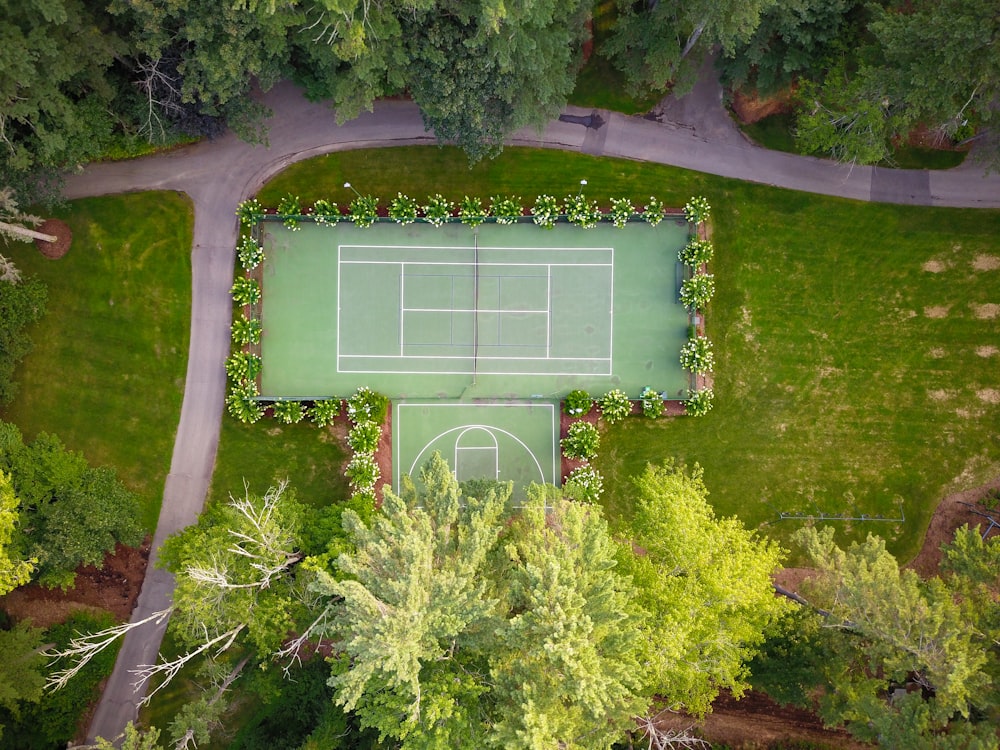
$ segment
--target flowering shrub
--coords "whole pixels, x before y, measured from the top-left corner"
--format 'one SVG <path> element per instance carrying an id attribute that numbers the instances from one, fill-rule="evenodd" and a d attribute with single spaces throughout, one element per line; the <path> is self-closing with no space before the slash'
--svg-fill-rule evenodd
<path id="1" fill-rule="evenodd" d="M 680 352 L 680 364 L 686 370 L 699 374 L 711 372 L 714 366 L 714 356 L 711 343 L 705 336 L 699 336 L 685 343 Z"/>
<path id="2" fill-rule="evenodd" d="M 254 198 L 242 202 L 238 205 L 236 213 L 242 225 L 249 227 L 260 221 L 264 216 L 264 210 L 258 200 Z"/>
<path id="3" fill-rule="evenodd" d="M 605 394 L 598 400 L 598 404 L 601 410 L 601 416 L 610 424 L 614 424 L 626 418 L 631 411 L 631 403 L 626 394 L 619 389 L 613 389 Z"/>
<path id="4" fill-rule="evenodd" d="M 714 248 L 711 242 L 706 240 L 692 239 L 678 252 L 678 259 L 689 266 L 696 268 L 708 262 L 712 259 L 714 252 Z"/>
<path id="5" fill-rule="evenodd" d="M 642 213 L 642 219 L 652 226 L 656 226 L 664 218 L 664 204 L 660 200 L 653 196 L 651 196 Z"/>
<path id="6" fill-rule="evenodd" d="M 345 473 L 353 490 L 362 493 L 373 492 L 375 484 L 380 479 L 380 471 L 372 453 L 356 453 L 348 463 Z"/>
<path id="7" fill-rule="evenodd" d="M 441 226 L 450 218 L 452 210 L 454 206 L 453 202 L 445 198 L 439 194 L 429 197 L 427 205 L 423 209 L 426 220 L 431 224 L 435 226 Z"/>
<path id="8" fill-rule="evenodd" d="M 474 197 L 464 196 L 459 206 L 459 216 L 462 223 L 474 228 L 484 223 L 490 212 L 488 208 L 484 208 L 479 197 Z"/>
<path id="9" fill-rule="evenodd" d="M 350 203 L 349 214 L 351 220 L 359 227 L 366 228 L 371 226 L 377 218 L 377 214 L 379 200 L 377 197 L 369 196 L 358 196 Z"/>
<path id="10" fill-rule="evenodd" d="M 304 410 L 300 402 L 291 400 L 285 400 L 276 402 L 272 404 L 272 413 L 275 419 L 284 424 L 294 424 L 300 422 L 304 416 Z"/>
<path id="11" fill-rule="evenodd" d="M 684 216 L 689 222 L 697 224 L 708 220 L 710 216 L 710 206 L 706 198 L 699 196 L 690 198 L 683 208 Z"/>
<path id="12" fill-rule="evenodd" d="M 233 354 L 226 360 L 225 367 L 227 375 L 232 381 L 237 382 L 252 381 L 256 379 L 261 369 L 261 358 L 251 353 L 242 352 L 238 352 Z"/>
<path id="13" fill-rule="evenodd" d="M 340 217 L 339 210 L 336 205 L 324 199 L 320 199 L 315 202 L 313 209 L 313 214 L 317 224 L 325 225 L 334 224 L 339 221 Z"/>
<path id="14" fill-rule="evenodd" d="M 362 385 L 347 401 L 347 414 L 350 420 L 356 424 L 366 421 L 372 421 L 380 424 L 385 419 L 389 398 Z"/>
<path id="15" fill-rule="evenodd" d="M 571 223 L 575 223 L 583 228 L 593 228 L 602 219 L 602 214 L 596 201 L 589 201 L 581 194 L 566 197 L 565 208 L 567 218 Z"/>
<path id="16" fill-rule="evenodd" d="M 379 440 L 381 436 L 381 427 L 377 423 L 369 421 L 363 421 L 357 423 L 348 433 L 347 441 L 352 450 L 357 453 L 374 453 L 378 445 Z"/>
<path id="17" fill-rule="evenodd" d="M 593 424 L 583 421 L 577 421 L 570 425 L 567 431 L 567 436 L 560 441 L 562 451 L 567 458 L 588 460 L 597 455 L 600 440 L 598 430 Z"/>
<path id="18" fill-rule="evenodd" d="M 537 197 L 534 207 L 532 208 L 533 220 L 535 224 L 544 228 L 552 228 L 555 224 L 561 213 L 561 207 L 557 199 L 550 195 L 541 195 Z"/>
<path id="19" fill-rule="evenodd" d="M 388 215 L 399 224 L 404 225 L 412 223 L 416 220 L 418 211 L 418 205 L 416 200 L 405 195 L 400 192 L 397 197 L 391 200 L 388 209 Z"/>
<path id="20" fill-rule="evenodd" d="M 715 292 L 714 276 L 710 274 L 697 273 L 692 277 L 682 282 L 679 296 L 682 304 L 691 309 L 703 309 L 711 299 Z"/>
<path id="21" fill-rule="evenodd" d="M 331 424 L 339 413 L 340 407 L 340 399 L 326 399 L 315 401 L 307 411 L 309 417 L 317 426 L 322 428 Z"/>
<path id="22" fill-rule="evenodd" d="M 252 424 L 258 421 L 263 415 L 264 411 L 261 405 L 256 399 L 258 392 L 255 381 L 247 381 L 234 384 L 226 398 L 226 404 L 229 414 L 244 424 Z"/>
<path id="23" fill-rule="evenodd" d="M 597 470 L 588 465 L 584 465 L 573 470 L 566 478 L 564 482 L 564 490 L 567 495 L 581 502 L 596 503 L 603 492 L 603 478 Z"/>
<path id="24" fill-rule="evenodd" d="M 249 271 L 257 267 L 263 261 L 264 257 L 263 248 L 249 235 L 243 236 L 237 249 L 237 257 L 243 269 Z"/>
<path id="25" fill-rule="evenodd" d="M 647 385 L 641 393 L 640 397 L 642 401 L 643 415 L 648 418 L 657 418 L 662 415 L 664 408 L 663 398 L 659 393 Z"/>
<path id="26" fill-rule="evenodd" d="M 302 228 L 299 225 L 299 218 L 302 213 L 299 197 L 288 194 L 279 201 L 277 212 L 283 218 L 283 225 L 288 229 L 292 231 L 298 231 Z"/>
<path id="27" fill-rule="evenodd" d="M 584 416 L 590 412 L 593 404 L 593 400 L 588 392 L 582 389 L 578 389 L 570 392 L 564 399 L 563 408 L 564 413 L 570 416 Z"/>
<path id="28" fill-rule="evenodd" d="M 703 416 L 709 412 L 712 408 L 714 399 L 714 391 L 710 388 L 704 388 L 690 394 L 690 398 L 685 402 L 685 411 L 688 416 Z"/>
<path id="29" fill-rule="evenodd" d="M 491 197 L 492 212 L 496 219 L 496 224 L 507 225 L 514 224 L 522 215 L 522 209 L 520 197 L 503 196 L 505 197 Z"/>
<path id="30" fill-rule="evenodd" d="M 635 211 L 631 201 L 627 198 L 613 198 L 611 201 L 611 216 L 613 225 L 618 228 L 625 227 Z"/>
<path id="31" fill-rule="evenodd" d="M 256 304 L 261 299 L 261 291 L 259 286 L 255 280 L 244 277 L 237 277 L 235 280 L 230 292 L 235 304 L 241 305 Z"/>
<path id="32" fill-rule="evenodd" d="M 262 329 L 262 325 L 258 319 L 248 319 L 245 315 L 241 315 L 241 317 L 234 322 L 231 328 L 233 342 L 239 346 L 252 345 L 260 344 Z"/>

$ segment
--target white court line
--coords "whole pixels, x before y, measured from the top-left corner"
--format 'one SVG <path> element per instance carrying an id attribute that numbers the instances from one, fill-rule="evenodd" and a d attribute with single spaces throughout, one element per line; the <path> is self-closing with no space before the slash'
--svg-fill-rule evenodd
<path id="1" fill-rule="evenodd" d="M 399 302 L 400 308 L 399 331 L 400 356 L 405 356 L 404 318 L 404 313 L 405 295 L 404 290 L 406 274 L 405 271 L 405 264 L 400 264 L 400 297 Z"/>
<path id="2" fill-rule="evenodd" d="M 487 246 L 479 245 L 479 251 L 523 251 L 527 252 L 552 251 L 594 252 L 613 251 L 615 247 L 609 246 L 596 246 L 590 247 L 568 246 L 545 247 L 520 245 L 514 246 L 491 245 Z M 453 250 L 460 251 L 464 250 L 473 251 L 477 248 L 473 245 L 399 245 L 373 244 L 354 244 L 346 243 L 338 245 L 339 248 L 352 248 L 369 250 L 373 249 L 396 250 Z"/>
<path id="3" fill-rule="evenodd" d="M 483 308 L 474 309 L 456 308 L 405 308 L 403 312 L 430 312 L 453 313 L 472 313 L 477 312 L 484 313 L 517 314 L 525 313 L 530 314 L 549 314 L 550 311 L 546 309 L 532 310 L 485 309 Z"/>
<path id="4" fill-rule="evenodd" d="M 616 298 L 614 284 L 614 247 L 611 250 L 612 259 L 610 275 L 610 298 L 611 296 L 609 315 L 610 322 L 609 331 L 609 362 L 613 359 L 614 341 L 614 307 Z"/>
<path id="5" fill-rule="evenodd" d="M 547 277 L 547 309 L 549 312 L 546 322 L 546 356 L 548 359 L 551 355 L 551 337 L 552 321 L 551 317 L 552 299 L 552 267 L 549 265 Z"/>
<path id="6" fill-rule="evenodd" d="M 432 355 L 384 355 L 344 354 L 343 359 L 381 359 L 392 360 L 403 359 L 468 360 L 475 358 L 470 355 Z M 528 359 L 544 361 L 603 362 L 610 361 L 611 357 L 536 357 L 504 356 L 479 357 L 479 358 L 500 361 L 518 361 Z M 408 346 L 453 346 L 442 344 L 411 344 Z M 406 371 L 394 371 L 387 372 L 387 374 L 406 374 Z M 541 348 L 541 345 L 523 345 L 535 348 Z M 461 345 L 471 347 L 471 343 Z"/>
<path id="7" fill-rule="evenodd" d="M 515 261 L 507 262 L 486 262 L 480 261 L 478 266 L 485 267 L 530 268 L 553 266 L 558 267 L 612 267 L 614 262 L 596 263 L 579 263 L 569 262 L 561 263 L 555 262 L 551 263 L 541 262 L 536 263 Z M 342 260 L 342 265 L 399 265 L 430 266 L 451 266 L 469 268 L 477 265 L 473 262 L 433 261 L 420 261 L 416 260 L 400 261 L 360 260 Z M 412 274 L 417 277 L 422 274 Z M 537 276 L 541 279 L 541 273 Z"/>

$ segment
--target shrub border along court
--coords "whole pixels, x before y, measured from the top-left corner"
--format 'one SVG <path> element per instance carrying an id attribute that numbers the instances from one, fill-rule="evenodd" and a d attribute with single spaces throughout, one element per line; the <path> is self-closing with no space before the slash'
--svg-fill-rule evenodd
<path id="1" fill-rule="evenodd" d="M 231 416 L 252 425 L 268 413 L 285 424 L 297 423 L 307 416 L 321 428 L 329 424 L 339 411 L 341 399 L 334 397 L 324 400 L 301 402 L 295 399 L 270 399 L 259 396 L 259 379 L 262 362 L 260 350 L 261 267 L 265 259 L 260 237 L 261 222 L 278 220 L 291 231 L 297 231 L 304 220 L 326 227 L 348 220 L 365 229 L 378 221 L 392 221 L 403 225 L 421 221 L 436 227 L 452 221 L 474 227 L 489 221 L 504 225 L 526 220 L 549 229 L 562 220 L 588 230 L 604 220 L 621 229 L 633 221 L 643 221 L 654 227 L 667 216 L 681 216 L 694 227 L 694 238 L 677 255 L 686 268 L 680 294 L 689 312 L 689 345 L 710 350 L 710 343 L 704 336 L 704 310 L 714 292 L 714 278 L 705 270 L 714 250 L 706 237 L 710 206 L 704 197 L 692 197 L 680 212 L 668 212 L 662 202 L 653 195 L 639 212 L 629 198 L 611 198 L 609 211 L 604 212 L 595 201 L 586 199 L 582 191 L 560 201 L 550 195 L 539 195 L 531 208 L 525 208 L 517 196 L 492 196 L 487 208 L 480 198 L 465 196 L 457 204 L 436 193 L 423 205 L 400 192 L 380 211 L 380 198 L 358 194 L 345 209 L 323 198 L 303 210 L 299 197 L 288 193 L 271 211 L 254 198 L 241 202 L 236 211 L 242 230 L 237 249 L 238 270 L 230 293 L 242 313 L 231 325 L 233 352 L 225 364 L 230 386 L 225 403 Z M 699 417 L 711 409 L 713 393 L 706 379 L 712 365 L 700 357 L 695 368 L 684 364 L 691 357 L 682 350 L 681 365 L 692 372 L 685 412 Z M 662 397 L 647 385 L 640 396 L 646 416 L 662 414 Z M 650 394 L 657 394 L 661 408 L 656 411 Z"/>

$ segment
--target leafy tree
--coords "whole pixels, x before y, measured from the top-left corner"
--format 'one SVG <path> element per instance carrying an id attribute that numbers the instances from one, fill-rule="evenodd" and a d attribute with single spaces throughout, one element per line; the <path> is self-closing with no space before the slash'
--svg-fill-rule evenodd
<path id="1" fill-rule="evenodd" d="M 337 701 L 386 738 L 401 742 L 403 747 L 434 746 L 607 747 L 630 726 L 630 717 L 646 708 L 638 694 L 629 582 L 613 571 L 616 546 L 596 508 L 568 503 L 538 488 L 524 511 L 507 524 L 503 509 L 512 487 L 477 498 L 461 496 L 457 481 L 437 454 L 423 470 L 418 485 L 406 480 L 400 497 L 387 491 L 380 513 L 369 526 L 348 512 L 344 521 L 358 551 L 339 557 L 343 580 L 321 575 L 320 590 L 339 601 L 329 635 L 340 638 L 344 651 L 332 678 Z"/>
<path id="2" fill-rule="evenodd" d="M 47 290 L 43 283 L 33 278 L 21 277 L 16 283 L 11 280 L 0 280 L 0 404 L 10 403 L 16 393 L 16 384 L 13 379 L 15 366 L 30 350 L 32 346 L 28 331 L 31 325 L 39 320 L 44 313 L 47 300 Z"/>
<path id="3" fill-rule="evenodd" d="M 860 35 L 855 11 L 859 4 L 858 0 L 785 0 L 770 6 L 762 15 L 760 24 L 748 40 L 736 44 L 730 54 L 720 57 L 718 62 L 723 82 L 735 88 L 751 88 L 767 96 L 787 86 L 798 76 L 810 78 L 820 75 L 835 45 L 853 43 Z"/>
<path id="4" fill-rule="evenodd" d="M 706 713 L 721 688 L 740 696 L 748 686 L 747 664 L 763 643 L 765 630 L 787 610 L 788 602 L 774 596 L 771 578 L 784 553 L 774 542 L 758 538 L 735 518 L 717 519 L 706 499 L 708 493 L 698 466 L 689 472 L 668 463 L 648 467 L 636 481 L 636 512 L 628 528 L 635 547 L 644 551 L 619 555 L 624 572 L 631 573 L 638 589 L 637 605 L 649 613 L 642 625 L 644 677 L 648 689 L 665 698 L 670 706 L 700 715 Z"/>
<path id="5" fill-rule="evenodd" d="M 877 75 L 884 84 L 893 109 L 901 121 L 901 130 L 920 122 L 940 128 L 947 136 L 953 136 L 970 123 L 989 127 L 997 121 L 996 103 L 1000 98 L 1000 22 L 995 5 L 974 0 L 918 0 L 903 8 L 887 8 L 876 5 L 872 10 L 874 17 L 869 27 L 877 39 L 881 55 Z"/>
<path id="6" fill-rule="evenodd" d="M 47 167 L 60 167 L 94 158 L 108 146 L 116 124 L 113 102 L 117 92 L 115 82 L 109 71 L 116 57 L 127 52 L 127 46 L 98 5 L 80 0 L 48 0 L 44 3 L 2 2 L 4 23 L 0 27 L 0 172 L 19 191 L 32 183 L 38 170 Z M 28 201 L 33 197 L 29 191 L 19 197 Z"/>
<path id="7" fill-rule="evenodd" d="M 831 633 L 832 645 L 838 655 L 824 669 L 828 688 L 820 704 L 821 717 L 830 724 L 845 722 L 852 734 L 885 747 L 997 747 L 992 721 L 986 726 L 975 721 L 976 715 L 993 702 L 990 674 L 995 668 L 995 655 L 985 648 L 981 633 L 975 625 L 981 617 L 970 601 L 961 599 L 940 577 L 922 581 L 913 570 L 901 570 L 881 539 L 870 534 L 866 541 L 842 551 L 834 542 L 832 527 L 820 531 L 809 527 L 797 535 L 819 572 L 810 589 L 809 600 L 828 613 L 824 624 Z M 886 692 L 911 681 L 923 690 L 886 700 Z"/>
<path id="8" fill-rule="evenodd" d="M 38 560 L 38 581 L 45 585 L 65 588 L 72 585 L 77 567 L 82 564 L 101 566 L 106 553 L 113 551 L 117 544 L 137 545 L 144 535 L 138 523 L 138 504 L 135 496 L 122 485 L 111 468 L 90 468 L 82 454 L 67 450 L 56 436 L 40 433 L 31 444 L 25 444 L 19 431 L 12 425 L 0 422 L 0 469 L 11 474 L 15 490 L 21 501 L 21 543 L 30 556 Z"/>
<path id="9" fill-rule="evenodd" d="M 140 730 L 131 721 L 127 724 L 121 740 L 121 744 L 117 745 L 103 738 L 96 738 L 96 750 L 162 750 L 159 740 L 160 732 L 155 726 L 147 730 Z"/>
<path id="10" fill-rule="evenodd" d="M 241 497 L 231 496 L 228 503 L 211 506 L 195 526 L 189 527 L 166 541 L 161 554 L 162 565 L 177 577 L 170 627 L 185 647 L 199 648 L 210 638 L 239 634 L 245 630 L 246 638 L 259 656 L 264 657 L 278 650 L 286 634 L 292 629 L 298 600 L 288 571 L 304 557 L 298 548 L 303 509 L 291 496 L 286 496 L 287 485 L 270 488 L 263 496 L 247 492 Z"/>
<path id="11" fill-rule="evenodd" d="M 42 696 L 45 679 L 43 675 L 46 659 L 41 648 L 43 633 L 41 629 L 32 627 L 30 622 L 23 621 L 11 627 L 0 628 L 0 708 L 15 718 L 19 717 L 21 703 L 37 703 Z M 0 719 L 0 737 L 3 733 L 3 723 Z"/>
<path id="12" fill-rule="evenodd" d="M 9 475 L 0 470 L 0 597 L 30 580 L 35 560 L 26 560 L 20 557 L 12 547 L 15 529 L 19 518 L 18 513 L 20 501 L 16 496 Z"/>
<path id="13" fill-rule="evenodd" d="M 624 74 L 629 87 L 634 94 L 649 91 L 665 93 L 672 88 L 678 94 L 687 91 L 693 83 L 693 75 L 702 56 L 699 52 L 719 43 L 727 54 L 734 50 L 737 43 L 747 41 L 756 29 L 764 12 L 778 0 L 697 0 L 690 2 L 675 0 L 646 0 L 636 3 L 631 0 L 617 0 L 619 18 L 603 51 Z"/>

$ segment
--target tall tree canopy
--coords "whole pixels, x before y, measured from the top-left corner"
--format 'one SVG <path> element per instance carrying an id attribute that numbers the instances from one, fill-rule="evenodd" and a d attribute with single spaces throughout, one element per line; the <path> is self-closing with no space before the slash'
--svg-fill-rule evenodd
<path id="1" fill-rule="evenodd" d="M 708 493 L 699 467 L 689 472 L 668 463 L 649 467 L 636 481 L 636 512 L 630 526 L 632 540 L 641 553 L 623 556 L 624 570 L 631 572 L 639 588 L 638 602 L 648 614 L 643 623 L 645 677 L 650 690 L 664 697 L 671 706 L 704 715 L 723 687 L 739 697 L 747 687 L 747 664 L 763 642 L 765 630 L 787 610 L 789 602 L 774 595 L 771 579 L 784 554 L 776 543 L 758 538 L 735 518 L 717 519 L 707 500 Z"/>
<path id="2" fill-rule="evenodd" d="M 575 504 L 538 489 L 524 510 L 508 525 L 504 509 L 510 486 L 479 499 L 463 497 L 446 463 L 436 455 L 421 474 L 419 487 L 409 482 L 399 497 L 387 492 L 380 514 L 369 528 L 350 515 L 345 518 L 358 550 L 340 558 L 343 581 L 325 575 L 320 582 L 323 592 L 341 599 L 330 634 L 342 643 L 343 657 L 333 679 L 338 701 L 387 738 L 393 738 L 406 747 L 610 747 L 649 702 L 639 692 L 634 613 L 630 611 L 631 583 L 614 570 L 617 550 L 597 507 Z"/>
<path id="3" fill-rule="evenodd" d="M 618 18 L 604 52 L 623 74 L 634 92 L 649 91 L 665 93 L 672 89 L 678 93 L 688 90 L 693 83 L 693 75 L 707 50 L 717 43 L 726 54 L 732 52 L 738 43 L 747 41 L 755 31 L 764 12 L 778 0 L 697 0 L 690 2 L 675 0 L 644 0 L 638 3 L 627 0 L 618 0 Z"/>
<path id="4" fill-rule="evenodd" d="M 946 576 L 921 580 L 914 571 L 901 569 L 880 538 L 872 536 L 844 551 L 833 542 L 833 528 L 804 530 L 797 535 L 819 572 L 804 593 L 819 612 L 802 612 L 794 619 L 795 628 L 782 630 L 769 647 L 771 656 L 761 662 L 765 673 L 779 674 L 785 685 L 777 685 L 777 697 L 819 695 L 819 713 L 829 725 L 844 725 L 859 738 L 890 748 L 996 748 L 997 677 L 1000 666 L 993 639 L 998 618 L 996 570 L 988 571 L 985 566 L 998 560 L 997 542 L 983 543 L 977 532 L 959 531 L 954 544 L 946 547 Z"/>
<path id="5" fill-rule="evenodd" d="M 117 543 L 137 545 L 144 534 L 138 523 L 138 505 L 135 496 L 122 485 L 111 468 L 90 468 L 82 454 L 67 450 L 56 436 L 40 433 L 32 443 L 25 443 L 20 432 L 14 425 L 0 422 L 0 470 L 9 473 L 21 505 L 17 542 L 26 557 L 37 559 L 38 581 L 50 587 L 68 587 L 73 584 L 76 568 L 82 564 L 101 566 L 106 553 L 113 551 Z"/>

